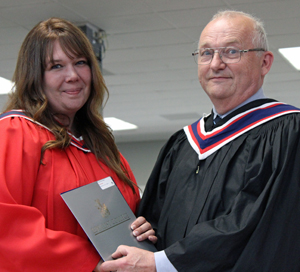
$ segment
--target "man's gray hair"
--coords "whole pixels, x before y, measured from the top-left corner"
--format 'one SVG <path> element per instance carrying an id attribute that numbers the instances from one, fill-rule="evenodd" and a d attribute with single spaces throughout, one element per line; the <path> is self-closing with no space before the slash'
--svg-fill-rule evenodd
<path id="1" fill-rule="evenodd" d="M 253 21 L 254 27 L 254 31 L 252 41 L 254 47 L 259 48 L 264 48 L 267 52 L 269 48 L 268 43 L 266 31 L 265 31 L 263 22 L 258 18 L 257 18 L 250 14 L 241 11 L 227 10 L 223 10 L 225 11 L 220 11 L 213 16 L 211 20 L 212 21 L 216 19 L 223 18 L 233 18 L 239 16 L 243 16 L 248 18 Z"/>

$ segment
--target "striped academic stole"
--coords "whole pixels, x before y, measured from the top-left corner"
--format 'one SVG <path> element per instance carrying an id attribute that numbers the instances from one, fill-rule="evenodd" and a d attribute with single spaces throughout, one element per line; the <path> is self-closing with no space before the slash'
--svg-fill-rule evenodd
<path id="1" fill-rule="evenodd" d="M 20 117 L 28 120 L 38 125 L 43 127 L 52 133 L 52 132 L 49 128 L 42 124 L 33 120 L 33 119 L 27 116 L 23 110 L 13 110 L 0 114 L 0 120 L 2 119 L 14 117 Z M 75 136 L 68 132 L 68 133 L 71 138 L 71 145 L 72 145 L 85 152 L 91 152 L 84 144 L 82 140 L 75 137 Z"/>
<path id="2" fill-rule="evenodd" d="M 278 117 L 295 112 L 300 112 L 300 109 L 296 108 L 296 107 L 279 102 L 270 102 L 246 111 L 235 116 L 222 125 L 209 132 L 205 132 L 204 118 L 199 119 L 198 121 L 188 126 L 184 127 L 184 130 L 190 144 L 197 154 L 198 154 L 199 160 L 203 160 L 228 143 L 250 130 Z"/>

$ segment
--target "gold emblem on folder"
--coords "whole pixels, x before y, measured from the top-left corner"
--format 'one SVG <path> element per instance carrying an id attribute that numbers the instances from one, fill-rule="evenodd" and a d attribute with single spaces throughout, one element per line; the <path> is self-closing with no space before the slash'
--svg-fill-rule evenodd
<path id="1" fill-rule="evenodd" d="M 95 200 L 95 204 L 96 208 L 100 211 L 102 217 L 104 218 L 109 216 L 110 214 L 110 213 L 107 207 L 104 203 L 102 205 L 99 199 L 97 199 Z"/>

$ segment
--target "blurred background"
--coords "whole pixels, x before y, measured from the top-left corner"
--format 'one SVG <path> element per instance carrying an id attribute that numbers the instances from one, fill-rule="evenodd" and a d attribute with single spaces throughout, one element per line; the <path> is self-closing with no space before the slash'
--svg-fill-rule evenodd
<path id="1" fill-rule="evenodd" d="M 269 40 L 270 50 L 275 54 L 275 61 L 270 72 L 265 79 L 264 89 L 266 96 L 300 107 L 300 73 L 279 52 L 279 48 L 300 47 L 300 0 L 294 0 L 138 0 L 0 0 L 0 75 L 3 79 L 0 83 L 0 111 L 2 110 L 7 98 L 5 86 L 6 80 L 11 80 L 14 70 L 19 49 L 23 40 L 30 29 L 40 21 L 55 16 L 64 18 L 75 23 L 84 30 L 93 44 L 110 94 L 109 99 L 103 111 L 104 117 L 114 117 L 138 126 L 133 130 L 114 131 L 115 139 L 120 150 L 129 162 L 141 188 L 145 185 L 160 149 L 169 137 L 176 131 L 200 118 L 203 114 L 211 112 L 211 104 L 198 82 L 196 65 L 192 57 L 192 52 L 196 49 L 200 33 L 212 16 L 219 10 L 232 9 L 248 12 L 264 21 Z M 300 53 L 293 53 L 294 58 L 299 57 Z"/>

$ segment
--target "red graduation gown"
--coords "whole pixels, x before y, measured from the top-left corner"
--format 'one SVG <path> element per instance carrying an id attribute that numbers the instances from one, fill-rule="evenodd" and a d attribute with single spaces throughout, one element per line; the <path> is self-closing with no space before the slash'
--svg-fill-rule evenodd
<path id="1" fill-rule="evenodd" d="M 73 216 L 61 198 L 60 193 L 95 181 L 111 175 L 134 213 L 140 200 L 138 189 L 134 195 L 130 187 L 126 185 L 104 164 L 99 165 L 93 153 L 84 151 L 79 140 L 73 139 L 74 143 L 64 150 L 52 149 L 44 152 L 43 164 L 40 164 L 41 148 L 48 141 L 54 139 L 53 134 L 46 128 L 22 117 L 8 117 L 0 119 L 0 227 L 0 271 L 7 271 L 12 272 L 19 271 L 42 272 L 92 271 L 100 259 L 98 254 Z M 136 181 L 126 160 L 121 156 L 122 161 L 129 173 L 131 180 Z"/>

